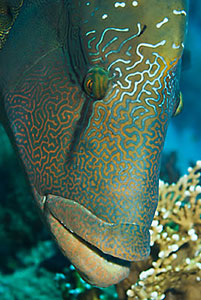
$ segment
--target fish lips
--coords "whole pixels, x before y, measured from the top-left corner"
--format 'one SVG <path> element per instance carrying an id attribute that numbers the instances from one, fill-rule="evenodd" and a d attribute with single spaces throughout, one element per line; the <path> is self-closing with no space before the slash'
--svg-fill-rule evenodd
<path id="1" fill-rule="evenodd" d="M 72 200 L 59 196 L 48 194 L 45 204 L 45 211 L 47 211 L 64 227 L 98 249 L 104 253 L 123 260 L 130 261 L 137 261 L 145 259 L 150 253 L 150 235 L 148 226 L 142 226 L 135 223 L 109 223 L 99 218 L 89 210 L 80 204 Z"/>

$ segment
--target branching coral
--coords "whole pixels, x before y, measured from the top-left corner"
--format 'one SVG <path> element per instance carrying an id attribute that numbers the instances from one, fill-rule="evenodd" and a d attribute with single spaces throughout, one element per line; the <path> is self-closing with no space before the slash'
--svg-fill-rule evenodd
<path id="1" fill-rule="evenodd" d="M 128 300 L 147 299 L 168 299 L 168 291 L 172 290 L 182 294 L 183 299 L 201 299 L 201 188 L 200 184 L 201 174 L 201 161 L 197 161 L 195 168 L 188 168 L 188 174 L 181 177 L 177 183 L 169 185 L 160 180 L 159 204 L 150 230 L 151 234 L 151 244 L 155 253 L 150 263 L 151 267 L 140 273 L 137 282 L 130 287 L 127 291 Z M 190 292 L 191 288 L 195 288 L 194 293 Z"/>

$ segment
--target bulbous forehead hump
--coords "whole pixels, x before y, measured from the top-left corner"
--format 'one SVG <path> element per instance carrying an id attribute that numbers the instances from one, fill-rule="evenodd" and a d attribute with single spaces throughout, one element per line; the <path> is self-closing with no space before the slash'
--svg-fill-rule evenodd
<path id="1" fill-rule="evenodd" d="M 88 0 L 79 2 L 79 7 L 82 12 L 81 19 L 81 27 L 84 34 L 90 35 L 90 32 L 96 31 L 97 36 L 103 32 L 103 31 L 113 27 L 130 31 L 131 33 L 137 31 L 137 26 L 140 26 L 142 35 L 139 37 L 139 41 L 142 40 L 147 43 L 157 43 L 163 40 L 166 47 L 162 47 L 162 51 L 161 55 L 166 55 L 171 60 L 181 55 L 183 49 L 183 45 L 185 37 L 185 28 L 187 20 L 187 0 L 170 0 L 166 1 L 162 0 L 154 0 L 150 1 L 144 0 L 139 0 L 135 1 L 131 0 L 123 1 L 104 1 Z"/>

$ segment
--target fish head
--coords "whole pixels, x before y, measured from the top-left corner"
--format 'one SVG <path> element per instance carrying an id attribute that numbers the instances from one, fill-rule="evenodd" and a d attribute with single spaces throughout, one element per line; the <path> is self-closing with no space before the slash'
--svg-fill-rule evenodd
<path id="1" fill-rule="evenodd" d="M 9 85 L 4 93 L 4 106 L 11 131 L 37 201 L 55 238 L 63 252 L 72 262 L 86 280 L 95 285 L 106 286 L 116 283 L 126 277 L 129 271 L 129 262 L 145 259 L 150 254 L 150 237 L 149 230 L 158 203 L 158 185 L 161 156 L 168 124 L 178 105 L 179 91 L 180 63 L 184 45 L 187 17 L 187 1 L 140 0 L 136 1 L 60 1 L 60 9 L 54 0 L 49 7 L 24 6 L 21 19 L 17 20 L 12 30 L 1 55 L 8 58 L 5 63 L 1 59 L 5 72 L 2 77 Z"/>

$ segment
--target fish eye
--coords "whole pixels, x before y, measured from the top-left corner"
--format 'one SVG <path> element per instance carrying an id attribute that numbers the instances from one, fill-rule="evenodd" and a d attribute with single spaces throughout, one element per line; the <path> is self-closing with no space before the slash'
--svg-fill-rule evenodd
<path id="1" fill-rule="evenodd" d="M 105 97 L 108 88 L 109 80 L 110 80 L 108 72 L 103 69 L 104 68 L 98 67 L 94 67 L 89 70 L 84 79 L 83 86 L 84 90 L 88 96 L 89 96 L 96 100 L 100 100 Z"/>
<path id="2" fill-rule="evenodd" d="M 181 112 L 183 108 L 183 99 L 182 94 L 180 91 L 179 96 L 178 104 L 174 112 L 173 116 L 176 116 L 181 113 Z"/>

